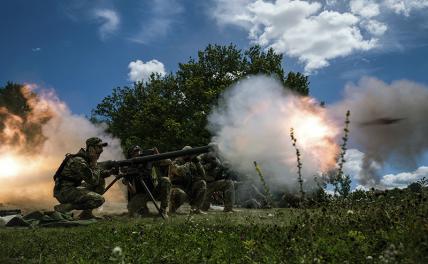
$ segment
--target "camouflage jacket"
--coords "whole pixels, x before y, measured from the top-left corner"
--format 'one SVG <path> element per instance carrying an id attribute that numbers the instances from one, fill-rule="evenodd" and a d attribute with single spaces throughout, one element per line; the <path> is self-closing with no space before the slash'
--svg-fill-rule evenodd
<path id="1" fill-rule="evenodd" d="M 186 184 L 184 185 L 190 184 L 195 181 L 201 180 L 205 180 L 206 178 L 205 170 L 204 169 L 198 158 L 196 158 L 191 161 L 186 161 L 181 157 L 176 159 L 172 162 L 171 171 L 171 180 L 173 184 Z"/>
<path id="2" fill-rule="evenodd" d="M 218 158 L 214 155 L 210 153 L 205 153 L 198 156 L 205 171 L 206 177 L 206 181 L 208 182 L 212 182 L 218 180 L 222 177 L 222 165 L 220 159 Z"/>
<path id="3" fill-rule="evenodd" d="M 90 186 L 98 186 L 103 182 L 106 171 L 99 166 L 91 167 L 87 159 L 87 155 L 84 149 L 81 149 L 75 156 L 70 158 L 65 165 L 60 175 L 56 181 L 63 187 L 68 186 L 75 186 L 73 187 L 81 186 L 83 181 Z"/>

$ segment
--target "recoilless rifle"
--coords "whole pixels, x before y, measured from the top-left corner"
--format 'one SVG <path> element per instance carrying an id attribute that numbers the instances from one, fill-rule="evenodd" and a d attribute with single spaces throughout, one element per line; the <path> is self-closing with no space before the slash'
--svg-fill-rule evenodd
<path id="1" fill-rule="evenodd" d="M 139 168 L 139 165 L 150 164 L 149 169 L 150 170 L 153 162 L 167 159 L 171 159 L 179 157 L 188 156 L 194 156 L 212 151 L 213 147 L 209 145 L 205 145 L 207 146 L 195 147 L 190 149 L 180 150 L 162 153 L 156 154 L 142 155 L 128 159 L 116 161 L 113 160 L 101 162 L 98 164 L 102 167 L 106 169 L 113 169 L 119 171 L 119 169 L 124 167 L 133 168 Z M 155 199 L 150 191 L 144 178 L 146 178 L 150 175 L 145 175 L 141 172 L 142 177 L 138 177 L 138 181 L 144 190 L 149 196 L 162 218 L 165 218 L 162 214 L 160 209 L 155 201 Z M 126 174 L 121 174 L 116 177 L 105 189 L 104 193 L 108 191 L 113 184 L 118 180 L 126 176 Z"/>

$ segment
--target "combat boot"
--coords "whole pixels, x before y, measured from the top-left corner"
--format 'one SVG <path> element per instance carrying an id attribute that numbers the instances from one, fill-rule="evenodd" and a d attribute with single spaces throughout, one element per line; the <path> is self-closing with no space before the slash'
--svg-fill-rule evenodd
<path id="1" fill-rule="evenodd" d="M 74 207 L 72 204 L 68 203 L 63 203 L 65 204 L 59 204 L 54 206 L 54 210 L 57 212 L 62 213 L 66 213 L 71 211 L 75 208 Z"/>
<path id="2" fill-rule="evenodd" d="M 169 217 L 166 209 L 164 208 L 160 208 L 160 214 L 161 214 L 163 219 L 168 219 Z"/>

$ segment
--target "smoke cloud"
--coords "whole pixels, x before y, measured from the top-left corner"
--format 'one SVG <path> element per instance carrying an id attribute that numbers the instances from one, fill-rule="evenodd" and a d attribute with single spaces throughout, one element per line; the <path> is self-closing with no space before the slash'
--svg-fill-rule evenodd
<path id="1" fill-rule="evenodd" d="M 296 95 L 286 88 L 277 80 L 264 76 L 254 76 L 239 82 L 225 92 L 218 106 L 209 116 L 209 129 L 214 136 L 213 141 L 218 144 L 221 156 L 231 164 L 239 173 L 253 177 L 257 179 L 253 161 L 257 161 L 260 165 L 267 182 L 274 191 L 294 190 L 298 189 L 296 153 L 290 138 L 290 128 L 294 128 L 298 147 L 302 155 L 304 185 L 307 190 L 315 185 L 314 176 L 321 172 L 334 168 L 339 148 L 334 141 L 340 130 L 327 115 L 326 109 L 322 107 L 313 99 Z"/>
<path id="2" fill-rule="evenodd" d="M 344 100 L 331 107 L 329 113 L 333 116 L 340 117 L 348 108 L 351 112 L 350 137 L 356 148 L 365 153 L 359 178 L 360 184 L 369 187 L 380 186 L 379 168 L 387 162 L 400 168 L 413 169 L 417 168 L 417 162 L 428 148 L 428 87 L 406 80 L 395 81 L 389 84 L 374 78 L 364 77 L 356 85 L 352 84 L 346 86 Z"/>
<path id="3" fill-rule="evenodd" d="M 2 125 L 3 129 L 0 130 L 0 137 L 2 141 L 0 147 L 0 178 L 1 182 L 0 193 L 0 203 L 17 206 L 23 209 L 49 209 L 58 202 L 53 197 L 53 175 L 67 153 L 76 153 L 80 148 L 85 146 L 85 139 L 96 136 L 109 143 L 102 154 L 100 160 L 119 159 L 123 158 L 119 140 L 104 132 L 106 127 L 94 125 L 84 117 L 72 114 L 64 102 L 60 101 L 52 91 L 40 90 L 37 97 L 27 101 L 31 113 L 25 118 L 8 113 L 7 107 L 0 108 L 3 114 Z M 118 183 L 113 190 L 109 191 L 106 198 L 107 202 L 122 201 L 126 199 Z M 21 90 L 24 94 L 30 94 L 34 88 L 26 86 Z M 35 127 L 30 134 L 24 132 L 27 123 Z"/>

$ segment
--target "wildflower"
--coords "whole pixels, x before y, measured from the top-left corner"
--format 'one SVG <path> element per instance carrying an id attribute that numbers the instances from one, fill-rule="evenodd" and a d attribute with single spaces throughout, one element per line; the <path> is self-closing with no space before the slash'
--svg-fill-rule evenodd
<path id="1" fill-rule="evenodd" d="M 122 251 L 121 247 L 117 246 L 113 248 L 112 253 L 114 256 L 120 256 L 122 255 Z"/>
<path id="2" fill-rule="evenodd" d="M 353 215 L 354 213 L 354 211 L 352 210 L 348 210 L 347 213 L 349 215 Z"/>

